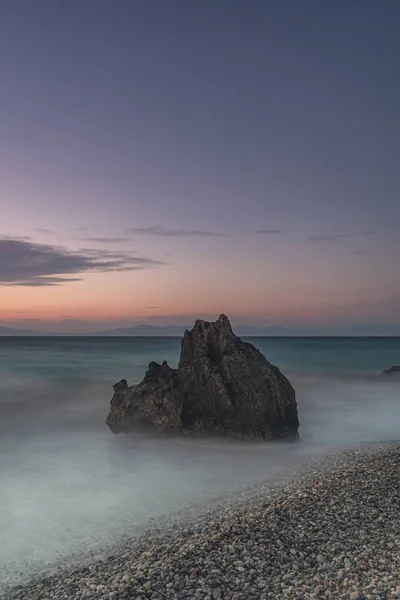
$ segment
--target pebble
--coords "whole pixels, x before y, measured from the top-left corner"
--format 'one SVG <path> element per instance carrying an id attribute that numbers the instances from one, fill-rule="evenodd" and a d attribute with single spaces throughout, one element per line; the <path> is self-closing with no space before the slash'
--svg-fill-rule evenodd
<path id="1" fill-rule="evenodd" d="M 320 464 L 316 464 L 275 488 L 260 486 L 229 497 L 197 513 L 193 519 L 182 516 L 148 532 L 136 541 L 122 541 L 108 557 L 64 572 L 55 570 L 53 574 L 7 590 L 1 600 L 298 600 L 400 600 L 400 444 L 392 443 L 374 445 L 333 454 Z"/>

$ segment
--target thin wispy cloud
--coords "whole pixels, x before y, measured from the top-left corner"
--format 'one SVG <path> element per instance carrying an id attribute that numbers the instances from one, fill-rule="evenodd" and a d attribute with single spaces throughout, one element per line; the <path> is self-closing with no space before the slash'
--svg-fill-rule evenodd
<path id="1" fill-rule="evenodd" d="M 55 286 L 67 283 L 81 281 L 83 273 L 94 272 L 115 272 L 141 270 L 164 265 L 165 263 L 150 258 L 128 253 L 111 252 L 89 249 L 77 251 L 71 251 L 64 247 L 34 243 L 17 239 L 8 239 L 0 238 L 0 286 L 13 287 L 17 286 L 32 287 Z"/>
<path id="2" fill-rule="evenodd" d="M 365 236 L 369 236 L 375 234 L 375 231 L 373 230 L 368 230 L 366 231 L 362 231 L 360 234 L 360 235 Z"/>
<path id="3" fill-rule="evenodd" d="M 343 239 L 347 238 L 350 236 L 347 234 L 333 234 L 331 235 L 309 236 L 307 239 L 308 241 L 316 243 L 322 242 L 339 241 Z"/>
<path id="4" fill-rule="evenodd" d="M 126 242 L 131 242 L 132 240 L 131 238 L 127 237 L 79 237 L 75 239 L 77 239 L 82 241 L 86 241 L 92 243 L 94 243 L 109 244 L 107 243 L 114 244 Z"/>
<path id="5" fill-rule="evenodd" d="M 350 254 L 362 256 L 370 256 L 382 254 L 382 252 L 370 250 L 354 250 L 350 251 Z"/>
<path id="6" fill-rule="evenodd" d="M 6 281 L 0 281 L 0 287 L 33 287 L 31 288 L 40 287 L 48 287 L 60 285 L 64 285 L 65 283 L 82 281 L 82 278 L 60 277 L 42 276 L 38 276 L 31 279 L 32 280 Z M 0 274 L 1 277 L 1 271 Z"/>
<path id="7" fill-rule="evenodd" d="M 57 233 L 52 230 L 44 228 L 37 228 L 33 231 L 40 233 L 48 235 L 57 235 L 55 234 Z"/>
<path id="8" fill-rule="evenodd" d="M 354 250 L 350 251 L 350 254 L 358 255 L 362 256 L 375 255 L 385 255 L 387 256 L 400 254 L 398 250 L 381 250 L 383 251 L 373 250 L 361 249 L 359 250 Z"/>
<path id="9" fill-rule="evenodd" d="M 263 230 L 259 230 L 254 233 L 265 235 L 270 235 L 282 233 L 282 229 L 267 229 Z"/>
<path id="10" fill-rule="evenodd" d="M 15 236 L 4 234 L 0 234 L 0 241 L 3 240 L 11 240 L 28 241 L 32 239 L 30 236 Z"/>
<path id="11" fill-rule="evenodd" d="M 40 320 L 35 318 L 23 318 L 25 319 L 20 319 L 19 322 L 28 323 L 40 323 Z"/>
<path id="12" fill-rule="evenodd" d="M 213 231 L 205 230 L 177 229 L 169 229 L 165 227 L 161 226 L 151 226 L 143 228 L 130 228 L 125 231 L 129 234 L 136 235 L 158 236 L 167 237 L 224 237 L 228 234 L 225 234 Z"/>

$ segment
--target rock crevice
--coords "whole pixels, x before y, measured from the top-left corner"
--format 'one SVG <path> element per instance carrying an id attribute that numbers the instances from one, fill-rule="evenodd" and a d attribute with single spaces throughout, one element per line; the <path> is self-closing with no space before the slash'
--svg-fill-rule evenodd
<path id="1" fill-rule="evenodd" d="M 141 425 L 150 425 L 161 431 L 197 434 L 209 434 L 260 437 L 264 439 L 297 438 L 299 424 L 294 390 L 287 378 L 260 353 L 252 344 L 243 341 L 233 333 L 229 320 L 225 315 L 221 315 L 216 322 L 197 321 L 191 331 L 186 330 L 181 343 L 181 354 L 177 370 L 170 368 L 165 361 L 161 364 L 151 362 L 142 382 L 129 388 L 125 379 L 114 385 L 114 395 L 111 402 L 107 423 L 114 433 L 129 433 Z"/>

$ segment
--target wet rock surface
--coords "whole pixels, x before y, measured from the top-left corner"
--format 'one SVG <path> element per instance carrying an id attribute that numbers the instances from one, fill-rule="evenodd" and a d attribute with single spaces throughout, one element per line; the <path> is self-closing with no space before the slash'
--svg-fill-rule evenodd
<path id="1" fill-rule="evenodd" d="M 215 322 L 196 321 L 192 331 L 186 331 L 182 340 L 180 360 L 177 370 L 170 368 L 166 362 L 150 364 L 142 382 L 129 388 L 125 379 L 114 385 L 114 395 L 111 401 L 107 423 L 114 433 L 129 433 L 139 426 L 152 426 L 163 432 L 180 432 L 198 435 L 224 435 L 257 437 L 268 440 L 282 438 L 297 438 L 299 425 L 295 392 L 288 379 L 251 344 L 242 340 L 233 333 L 229 320 L 224 314 Z"/>

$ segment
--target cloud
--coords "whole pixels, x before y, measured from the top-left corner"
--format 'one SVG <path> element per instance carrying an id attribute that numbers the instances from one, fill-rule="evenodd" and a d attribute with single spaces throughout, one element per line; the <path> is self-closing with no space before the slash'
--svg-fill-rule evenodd
<path id="1" fill-rule="evenodd" d="M 29 236 L 15 236 L 3 234 L 0 234 L 0 241 L 3 240 L 14 240 L 27 241 L 33 239 Z"/>
<path id="2" fill-rule="evenodd" d="M 177 229 L 169 229 L 162 226 L 150 226 L 143 228 L 131 228 L 126 230 L 127 233 L 135 235 L 161 236 L 166 237 L 224 237 L 227 235 L 213 231 L 203 230 Z"/>
<path id="3" fill-rule="evenodd" d="M 82 273 L 93 272 L 108 272 L 140 270 L 164 265 L 165 263 L 148 258 L 128 253 L 109 252 L 91 249 L 71 251 L 61 246 L 44 245 L 17 239 L 10 239 L 0 238 L 0 286 L 17 286 L 32 287 L 55 286 L 71 282 L 80 281 Z"/>
<path id="4" fill-rule="evenodd" d="M 23 318 L 25 319 L 20 319 L 19 322 L 28 323 L 39 323 L 41 322 L 40 319 L 34 318 Z"/>
<path id="5" fill-rule="evenodd" d="M 307 239 L 308 241 L 317 243 L 321 242 L 330 241 L 338 241 L 349 237 L 348 234 L 333 234 L 331 235 L 313 236 L 309 236 Z"/>
<path id="6" fill-rule="evenodd" d="M 351 254 L 363 256 L 376 255 L 382 254 L 382 252 L 366 250 L 353 250 L 349 252 Z"/>
<path id="7" fill-rule="evenodd" d="M 33 278 L 30 280 L 23 280 L 7 282 L 8 281 L 0 281 L 0 287 L 46 287 L 60 285 L 70 282 L 75 282 L 82 281 L 82 278 L 56 277 L 42 276 L 38 276 Z M 1 276 L 1 270 L 0 272 L 0 278 Z"/>
<path id="8" fill-rule="evenodd" d="M 273 234 L 277 234 L 282 233 L 282 230 L 280 229 L 270 229 L 266 230 L 259 230 L 254 233 L 268 235 Z"/>
<path id="9" fill-rule="evenodd" d="M 353 250 L 349 252 L 351 254 L 363 256 L 364 255 L 395 255 L 399 253 L 399 251 L 393 250 L 384 250 L 380 251 L 370 250 Z"/>
<path id="10" fill-rule="evenodd" d="M 57 233 L 53 231 L 45 228 L 36 228 L 34 231 L 36 232 L 45 234 L 50 235 L 54 235 Z"/>
<path id="11" fill-rule="evenodd" d="M 366 230 L 368 231 L 364 231 L 360 233 L 360 235 L 365 236 L 367 236 L 375 234 L 375 231 L 371 230 Z"/>
<path id="12" fill-rule="evenodd" d="M 83 238 L 76 238 L 82 241 L 85 241 L 93 243 L 105 243 L 103 244 L 112 243 L 110 244 L 133 241 L 132 240 L 132 239 L 127 237 L 87 237 Z"/>

